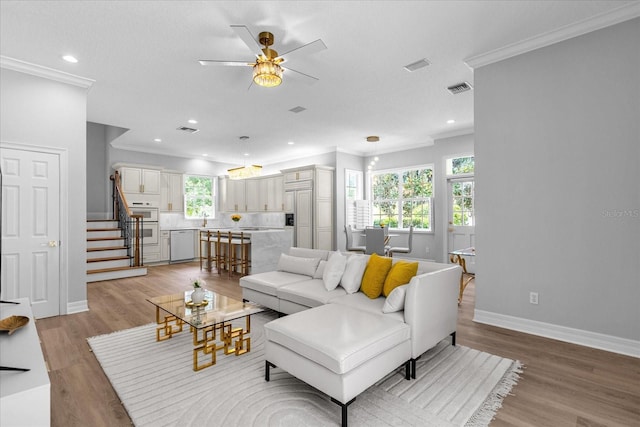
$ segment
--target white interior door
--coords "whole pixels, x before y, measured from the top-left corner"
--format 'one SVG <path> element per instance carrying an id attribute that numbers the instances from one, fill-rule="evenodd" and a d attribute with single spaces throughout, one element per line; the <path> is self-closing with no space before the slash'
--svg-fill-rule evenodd
<path id="1" fill-rule="evenodd" d="M 449 179 L 448 184 L 448 252 L 455 250 L 459 250 L 471 247 L 475 247 L 475 203 L 474 199 L 475 191 L 475 185 L 473 176 L 459 179 Z M 471 257 L 464 257 L 466 261 L 466 268 L 468 273 L 475 273 L 475 256 Z"/>
<path id="2" fill-rule="evenodd" d="M 3 299 L 26 297 L 30 299 L 35 317 L 39 318 L 60 315 L 60 256 L 59 252 L 60 226 L 60 160 L 57 154 L 33 151 L 2 148 L 0 152 L 0 163 L 3 175 L 2 187 L 2 281 Z"/>

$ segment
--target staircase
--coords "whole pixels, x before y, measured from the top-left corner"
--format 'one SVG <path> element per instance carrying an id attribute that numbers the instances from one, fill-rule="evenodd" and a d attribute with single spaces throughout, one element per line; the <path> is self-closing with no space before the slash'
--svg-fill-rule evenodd
<path id="1" fill-rule="evenodd" d="M 87 282 L 93 282 L 139 276 L 147 275 L 147 268 L 143 266 L 137 267 L 131 267 L 132 263 L 125 244 L 125 240 L 121 235 L 121 231 L 116 220 L 98 220 L 87 220 Z"/>

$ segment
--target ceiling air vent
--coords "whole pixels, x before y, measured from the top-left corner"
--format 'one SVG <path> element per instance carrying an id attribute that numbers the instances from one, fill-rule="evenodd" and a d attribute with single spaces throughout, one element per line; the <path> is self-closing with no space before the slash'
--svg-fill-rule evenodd
<path id="1" fill-rule="evenodd" d="M 447 87 L 447 89 L 451 94 L 455 95 L 472 89 L 472 86 L 467 82 L 463 82 Z"/>
<path id="2" fill-rule="evenodd" d="M 189 133 L 193 134 L 199 131 L 199 129 L 192 128 L 184 126 L 181 126 L 176 129 L 178 130 Z"/>
<path id="3" fill-rule="evenodd" d="M 417 61 L 413 63 L 404 66 L 404 69 L 410 72 L 413 72 L 417 70 L 425 67 L 431 64 L 429 62 L 426 58 Z"/>
<path id="4" fill-rule="evenodd" d="M 307 109 L 301 106 L 297 106 L 289 110 L 291 112 L 295 113 L 299 113 L 306 110 Z"/>

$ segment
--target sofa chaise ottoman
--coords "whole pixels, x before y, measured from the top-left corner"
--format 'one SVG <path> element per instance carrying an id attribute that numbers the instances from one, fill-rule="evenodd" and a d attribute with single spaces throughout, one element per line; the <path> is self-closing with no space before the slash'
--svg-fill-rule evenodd
<path id="1" fill-rule="evenodd" d="M 359 394 L 400 366 L 405 365 L 405 379 L 410 380 L 410 362 L 411 357 L 410 326 L 399 320 L 338 304 L 327 304 L 311 310 L 302 311 L 270 322 L 265 325 L 265 380 L 270 381 L 270 368 L 278 367 L 326 394 L 342 408 L 342 426 L 347 427 L 347 408 Z"/>

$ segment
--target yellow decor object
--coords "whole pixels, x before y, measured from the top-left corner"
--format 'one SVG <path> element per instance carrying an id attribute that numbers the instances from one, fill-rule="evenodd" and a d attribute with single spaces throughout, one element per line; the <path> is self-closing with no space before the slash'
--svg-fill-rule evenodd
<path id="1" fill-rule="evenodd" d="M 418 266 L 418 262 L 397 261 L 391 268 L 384 282 L 382 294 L 386 297 L 398 286 L 406 284 L 417 274 Z"/>
<path id="2" fill-rule="evenodd" d="M 240 221 L 241 217 L 242 216 L 238 214 L 234 214 L 232 215 L 231 216 L 231 220 L 235 222 L 236 222 Z"/>
<path id="3" fill-rule="evenodd" d="M 382 293 L 383 287 L 386 277 L 392 266 L 392 258 L 381 257 L 375 253 L 371 255 L 363 276 L 360 290 L 371 299 L 378 298 Z"/>

